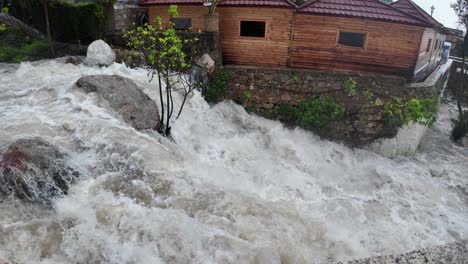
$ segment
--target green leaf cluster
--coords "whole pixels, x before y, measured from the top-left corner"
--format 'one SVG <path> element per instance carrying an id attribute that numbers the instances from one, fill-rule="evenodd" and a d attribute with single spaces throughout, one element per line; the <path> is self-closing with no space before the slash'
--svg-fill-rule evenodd
<path id="1" fill-rule="evenodd" d="M 342 83 L 342 87 L 346 92 L 349 95 L 347 96 L 352 96 L 356 95 L 357 91 L 357 83 L 354 79 L 350 77 L 350 78 L 346 80 Z"/>
<path id="2" fill-rule="evenodd" d="M 160 116 L 161 124 L 158 131 L 164 135 L 169 136 L 171 132 L 171 119 L 174 113 L 173 90 L 183 91 L 183 101 L 177 114 L 177 118 L 180 116 L 187 98 L 197 84 L 191 78 L 191 71 L 197 51 L 197 47 L 198 37 L 191 35 L 186 35 L 184 37 L 176 31 L 172 21 L 174 17 L 178 16 L 177 6 L 171 5 L 168 11 L 170 19 L 164 26 L 161 17 L 157 18 L 154 24 L 147 24 L 124 33 L 123 35 L 127 42 L 127 46 L 142 53 L 146 63 L 150 68 L 151 79 L 156 76 L 158 80 L 160 99 Z M 162 81 L 166 87 L 163 92 Z M 167 94 L 164 99 L 163 93 Z"/>
<path id="3" fill-rule="evenodd" d="M 18 63 L 24 61 L 47 57 L 49 56 L 49 49 L 48 42 L 41 38 L 33 38 L 29 36 L 24 32 L 16 29 L 12 27 L 5 27 L 7 28 L 3 31 L 0 30 L 0 39 L 3 41 L 0 41 L 0 62 L 7 62 Z"/>
<path id="4" fill-rule="evenodd" d="M 215 103 L 221 101 L 224 97 L 226 93 L 227 83 L 230 78 L 230 75 L 228 71 L 222 68 L 217 68 L 214 72 L 212 77 L 207 85 L 207 87 L 204 93 L 205 98 L 207 102 Z"/>
<path id="5" fill-rule="evenodd" d="M 294 123 L 302 127 L 310 129 L 319 128 L 329 128 L 334 122 L 343 120 L 346 114 L 345 108 L 336 103 L 334 99 L 330 97 L 315 97 L 310 99 L 301 101 L 297 107 L 293 107 L 288 105 L 280 105 L 277 109 L 277 113 L 281 120 L 282 119 Z"/>
<path id="6" fill-rule="evenodd" d="M 404 101 L 400 98 L 396 98 L 394 101 L 385 103 L 382 111 L 384 119 L 388 126 L 395 127 L 400 127 L 404 125 L 408 125 L 410 122 L 417 123 L 430 127 L 432 127 L 437 119 L 438 100 L 436 98 L 432 99 L 424 99 L 422 100 L 414 98 L 408 101 Z"/>
<path id="7" fill-rule="evenodd" d="M 1 13 L 5 13 L 5 14 L 9 13 L 9 8 L 10 10 L 11 3 L 8 4 L 1 9 Z M 7 29 L 7 25 L 3 23 L 0 23 L 0 33 L 6 31 Z"/>
<path id="8" fill-rule="evenodd" d="M 147 64 L 157 71 L 163 74 L 167 74 L 171 71 L 185 72 L 191 67 L 191 63 L 188 61 L 193 57 L 189 57 L 186 51 L 188 51 L 192 53 L 194 45 L 198 40 L 198 38 L 182 38 L 174 28 L 174 25 L 170 20 L 165 27 L 163 25 L 162 18 L 158 17 L 154 25 L 147 24 L 143 26 L 124 33 L 124 37 L 127 41 L 127 46 L 142 52 L 145 56 Z M 168 13 L 172 18 L 178 15 L 177 8 L 176 6 L 170 6 Z"/>

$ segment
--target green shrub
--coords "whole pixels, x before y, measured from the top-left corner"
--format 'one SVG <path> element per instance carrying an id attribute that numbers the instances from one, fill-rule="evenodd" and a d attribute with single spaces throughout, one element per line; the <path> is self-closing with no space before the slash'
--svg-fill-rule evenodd
<path id="1" fill-rule="evenodd" d="M 316 127 L 323 128 L 329 128 L 333 122 L 338 121 L 344 118 L 345 114 L 345 109 L 336 103 L 331 97 L 327 97 L 321 98 L 316 97 L 311 99 L 302 101 L 299 105 L 296 112 L 296 116 L 298 121 L 301 126 L 308 128 Z"/>
<path id="2" fill-rule="evenodd" d="M 393 102 L 387 102 L 384 106 L 382 111 L 385 122 L 391 127 L 400 127 L 404 125 L 407 125 L 411 122 L 418 123 L 430 127 L 432 127 L 437 119 L 438 99 L 426 99 L 422 100 L 414 98 L 408 101 L 404 101 L 400 98 L 396 98 Z"/>
<path id="3" fill-rule="evenodd" d="M 43 40 L 37 40 L 27 43 L 19 47 L 15 47 L 11 45 L 0 45 L 0 62 L 10 62 L 17 63 L 31 59 L 31 57 L 38 57 L 36 56 L 42 57 L 46 54 L 48 54 L 48 43 Z"/>
<path id="4" fill-rule="evenodd" d="M 207 87 L 204 93 L 205 98 L 207 102 L 215 103 L 221 101 L 224 97 L 226 93 L 226 89 L 227 83 L 230 77 L 229 72 L 222 68 L 219 68 L 215 70 L 211 79 L 207 85 Z"/>
<path id="5" fill-rule="evenodd" d="M 305 128 L 313 129 L 314 128 L 329 128 L 334 122 L 342 120 L 345 116 L 345 108 L 337 104 L 333 98 L 329 97 L 315 97 L 310 99 L 301 101 L 297 107 L 293 107 L 288 105 L 281 105 L 276 108 L 276 114 L 280 120 L 295 124 Z"/>
<path id="6" fill-rule="evenodd" d="M 350 78 L 342 83 L 342 88 L 345 90 L 349 97 L 350 96 L 354 96 L 357 92 L 357 82 L 350 77 Z"/>

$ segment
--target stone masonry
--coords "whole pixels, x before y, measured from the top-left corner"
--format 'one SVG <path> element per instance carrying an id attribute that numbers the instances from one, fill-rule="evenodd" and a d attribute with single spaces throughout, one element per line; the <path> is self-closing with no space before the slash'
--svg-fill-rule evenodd
<path id="1" fill-rule="evenodd" d="M 230 73 L 231 77 L 227 87 L 228 93 L 227 97 L 240 103 L 249 110 L 268 117 L 274 117 L 275 109 L 281 105 L 288 105 L 295 106 L 305 99 L 318 96 L 329 96 L 346 109 L 347 115 L 345 120 L 335 123 L 332 128 L 325 131 L 318 129 L 314 131 L 321 136 L 334 140 L 341 141 L 353 146 L 363 146 L 379 138 L 394 137 L 397 132 L 396 128 L 389 129 L 385 124 L 381 112 L 383 104 L 395 98 L 406 100 L 413 98 L 423 99 L 436 97 L 445 82 L 449 71 L 439 78 L 439 80 L 431 85 L 410 85 L 404 77 L 367 73 L 322 71 L 285 68 L 273 68 L 242 66 L 225 66 Z M 343 83 L 351 78 L 357 83 L 357 93 L 351 97 L 343 88 Z"/>

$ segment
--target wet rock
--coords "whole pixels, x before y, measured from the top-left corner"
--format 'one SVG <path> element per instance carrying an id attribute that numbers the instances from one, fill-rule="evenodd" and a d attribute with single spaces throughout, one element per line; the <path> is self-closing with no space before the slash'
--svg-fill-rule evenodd
<path id="1" fill-rule="evenodd" d="M 66 57 L 57 58 L 56 61 L 60 63 L 69 64 L 78 65 L 84 62 L 84 57 L 78 56 L 64 56 Z"/>
<path id="2" fill-rule="evenodd" d="M 74 89 L 78 89 L 88 93 L 96 93 L 108 102 L 109 107 L 121 115 L 124 121 L 137 129 L 159 129 L 160 125 L 160 122 L 158 109 L 154 101 L 150 98 L 137 86 L 135 82 L 127 78 L 115 75 L 94 75 L 80 78 L 74 85 Z"/>
<path id="3" fill-rule="evenodd" d="M 213 72 L 215 70 L 216 64 L 215 62 L 210 55 L 206 54 L 205 54 L 199 58 L 196 62 L 199 66 L 209 71 L 209 72 Z"/>
<path id="4" fill-rule="evenodd" d="M 12 144 L 2 151 L 0 158 L 0 193 L 7 195 L 14 195 L 19 198 L 35 202 L 42 202 L 47 201 L 56 196 L 67 194 L 69 187 L 78 177 L 79 173 L 66 164 L 67 156 L 56 147 L 39 138 L 21 139 Z"/>
<path id="5" fill-rule="evenodd" d="M 116 55 L 115 53 L 109 45 L 105 42 L 101 40 L 96 40 L 90 44 L 87 50 L 87 54 L 85 62 L 87 65 L 96 66 L 108 66 L 114 63 L 116 59 Z"/>
<path id="6" fill-rule="evenodd" d="M 463 240 L 458 242 L 453 243 L 442 246 L 432 248 L 416 250 L 405 254 L 373 257 L 365 259 L 346 262 L 338 262 L 338 264 L 409 264 L 439 263 L 450 264 L 455 264 L 468 263 L 468 241 Z"/>
<path id="7" fill-rule="evenodd" d="M 114 49 L 114 50 L 116 54 L 116 62 L 120 63 L 124 63 L 129 67 L 133 68 L 138 67 L 142 67 L 146 65 L 145 59 L 143 54 L 139 52 L 122 49 Z"/>

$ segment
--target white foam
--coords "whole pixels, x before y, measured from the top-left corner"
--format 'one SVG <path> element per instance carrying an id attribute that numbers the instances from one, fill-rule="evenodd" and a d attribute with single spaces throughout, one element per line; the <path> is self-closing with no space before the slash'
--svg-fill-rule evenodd
<path id="1" fill-rule="evenodd" d="M 286 129 L 279 123 L 248 114 L 240 107 L 228 101 L 211 108 L 197 92 L 191 97 L 181 118 L 173 124 L 173 142 L 151 131 L 137 131 L 126 124 L 111 111 L 100 106 L 96 95 L 82 95 L 71 91 L 72 84 L 81 76 L 93 74 L 117 74 L 134 79 L 153 98 L 158 98 L 155 83 L 149 84 L 146 71 L 129 69 L 118 63 L 106 68 L 78 66 L 47 61 L 36 64 L 22 64 L 16 72 L 0 74 L 0 147 L 26 136 L 39 136 L 59 146 L 70 155 L 71 161 L 83 174 L 68 196 L 54 202 L 54 211 L 26 205 L 18 201 L 7 200 L 0 203 L 0 258 L 21 263 L 315 263 L 323 263 L 404 251 L 451 242 L 468 236 L 467 185 L 468 149 L 455 146 L 448 140 L 447 119 L 439 121 L 434 129 L 429 130 L 415 156 L 389 159 L 368 151 L 349 148 L 320 139 L 311 133 L 300 129 Z"/>

